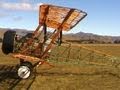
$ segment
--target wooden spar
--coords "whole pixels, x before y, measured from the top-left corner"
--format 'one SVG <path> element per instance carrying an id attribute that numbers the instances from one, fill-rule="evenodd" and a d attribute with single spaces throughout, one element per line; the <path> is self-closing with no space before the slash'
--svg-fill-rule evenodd
<path id="1" fill-rule="evenodd" d="M 41 26 L 42 25 L 38 25 L 38 26 L 34 32 L 32 37 L 27 41 L 26 40 L 26 44 L 21 47 L 20 46 L 20 50 L 22 50 L 21 54 L 22 53 L 23 53 L 27 51 L 27 46 L 29 46 L 33 41 L 35 37 L 35 36 L 39 30 Z"/>
<path id="2" fill-rule="evenodd" d="M 62 30 L 62 27 L 64 24 L 69 18 L 74 11 L 74 9 L 71 9 L 66 16 L 64 20 L 60 26 L 59 27 L 55 34 L 51 37 L 51 40 L 49 44 L 46 49 L 40 57 L 42 59 L 46 56 L 48 51 L 49 51 L 52 46 L 52 44 L 59 35 Z M 39 64 L 40 62 L 39 60 L 36 64 L 35 62 L 35 66 Z"/>
<path id="3" fill-rule="evenodd" d="M 58 45 L 59 47 L 62 43 L 62 31 L 60 31 L 60 33 L 58 37 Z"/>
<path id="4" fill-rule="evenodd" d="M 44 35 L 44 43 L 47 39 L 47 28 L 46 24 L 43 25 Z"/>

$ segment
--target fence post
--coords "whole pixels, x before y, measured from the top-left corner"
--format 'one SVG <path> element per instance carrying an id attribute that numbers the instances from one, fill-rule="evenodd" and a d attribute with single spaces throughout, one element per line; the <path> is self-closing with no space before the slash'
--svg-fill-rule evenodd
<path id="1" fill-rule="evenodd" d="M 71 51 L 71 43 L 68 48 L 70 48 L 68 50 L 68 54 L 66 60 L 66 62 L 69 60 Z"/>
<path id="2" fill-rule="evenodd" d="M 82 56 L 81 53 L 82 55 L 81 50 L 83 48 L 80 47 L 78 54 L 79 55 L 78 58 L 78 65 L 80 61 Z"/>

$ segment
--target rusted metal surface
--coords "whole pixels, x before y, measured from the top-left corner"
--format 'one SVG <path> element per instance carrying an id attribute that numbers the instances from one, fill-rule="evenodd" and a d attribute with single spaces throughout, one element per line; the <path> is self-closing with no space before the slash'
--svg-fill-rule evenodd
<path id="1" fill-rule="evenodd" d="M 50 67 L 54 67 L 55 66 L 46 61 L 42 59 L 35 57 L 25 55 L 21 54 L 11 54 L 12 57 L 22 59 L 25 61 L 32 61 L 36 62 L 39 61 L 39 65 L 46 64 L 50 66 Z"/>
<path id="2" fill-rule="evenodd" d="M 32 43 L 34 40 L 35 36 L 39 30 L 41 26 L 42 25 L 38 25 L 38 26 L 34 32 L 32 38 L 30 38 L 27 42 L 26 40 L 26 44 L 24 44 L 20 49 L 22 50 L 22 54 L 23 53 L 27 51 L 27 47 L 32 44 Z"/>

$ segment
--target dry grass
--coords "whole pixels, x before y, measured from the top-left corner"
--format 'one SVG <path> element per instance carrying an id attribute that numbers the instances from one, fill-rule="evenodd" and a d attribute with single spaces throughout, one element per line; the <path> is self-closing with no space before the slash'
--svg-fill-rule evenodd
<path id="1" fill-rule="evenodd" d="M 93 45 L 95 44 L 91 45 L 90 44 L 86 45 L 84 44 L 83 46 L 96 50 L 109 54 L 115 56 L 120 57 L 120 44 L 101 44 Z"/>
<path id="2" fill-rule="evenodd" d="M 62 53 L 61 56 L 63 56 L 65 59 L 65 60 L 61 58 L 56 58 L 59 56 L 57 52 L 58 52 L 57 47 L 55 50 L 54 48 L 54 53 L 51 54 L 57 57 L 50 57 L 50 59 L 48 60 L 55 59 L 50 62 L 54 63 L 55 67 L 53 68 L 49 67 L 48 65 L 44 65 L 39 67 L 36 69 L 38 71 L 33 75 L 36 77 L 25 80 L 20 80 L 20 82 L 16 84 L 15 84 L 13 89 L 18 90 L 24 90 L 28 89 L 33 90 L 119 90 L 120 88 L 120 78 L 119 69 L 115 67 L 107 65 L 99 65 L 86 63 L 82 61 L 80 57 L 78 61 L 77 59 L 80 54 L 82 58 L 85 56 L 84 61 L 89 61 L 89 56 L 87 57 L 86 55 L 88 55 L 89 51 L 82 50 L 82 56 L 79 52 L 79 55 L 77 55 L 75 51 L 78 51 L 79 48 L 77 46 L 74 47 L 73 45 L 74 50 L 73 51 L 71 50 L 72 53 L 70 53 L 69 59 L 73 57 L 74 61 L 68 61 L 66 60 L 66 55 L 68 55 L 68 52 L 63 53 L 62 51 L 66 49 L 62 47 L 58 50 Z M 86 47 L 94 49 L 99 50 L 105 53 L 110 53 L 111 55 L 118 56 L 120 55 L 120 46 L 118 45 L 112 45 L 114 46 L 109 45 L 105 46 L 106 45 L 85 45 Z M 9 56 L 4 55 L 0 50 L 0 65 L 4 65 L 3 64 L 7 66 L 11 64 L 15 65 L 16 64 L 18 63 L 18 60 L 14 60 Z M 6 82 L 6 80 L 13 80 L 10 78 L 5 78 L 5 80 L 1 81 L 0 84 L 0 89 L 5 89 L 11 85 Z M 3 77 L 1 73 L 0 74 L 0 80 Z M 94 58 L 97 60 L 92 60 L 94 61 L 98 61 L 96 58 L 99 58 L 97 57 Z M 59 61 L 62 59 L 63 62 Z M 19 79 L 15 79 L 13 81 L 17 80 Z M 107 58 L 103 59 L 105 60 L 106 59 L 107 61 Z M 77 62 L 78 63 L 73 63 L 73 62 Z M 96 54 L 95 54 L 96 56 L 98 55 Z"/>

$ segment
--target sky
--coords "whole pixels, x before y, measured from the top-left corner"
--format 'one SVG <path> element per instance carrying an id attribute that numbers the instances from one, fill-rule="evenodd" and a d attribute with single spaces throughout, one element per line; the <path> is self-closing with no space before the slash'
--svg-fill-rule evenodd
<path id="1" fill-rule="evenodd" d="M 21 29 L 34 30 L 37 28 L 38 24 L 39 13 L 38 11 L 40 3 L 47 3 L 61 6 L 74 8 L 79 9 L 86 12 L 88 14 L 78 25 L 68 32 L 69 33 L 74 33 L 81 32 L 92 33 L 102 35 L 120 36 L 120 0 L 0 0 L 0 28 L 7 28 L 16 29 L 14 28 Z"/>

